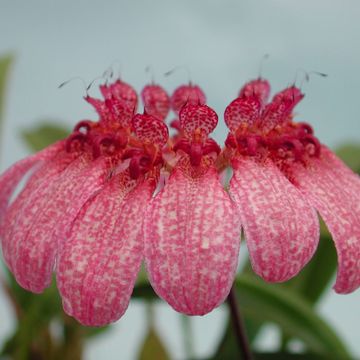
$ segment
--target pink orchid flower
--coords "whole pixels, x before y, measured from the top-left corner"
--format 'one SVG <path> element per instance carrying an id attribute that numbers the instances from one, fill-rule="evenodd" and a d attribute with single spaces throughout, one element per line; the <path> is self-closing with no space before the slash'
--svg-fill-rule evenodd
<path id="1" fill-rule="evenodd" d="M 170 98 L 163 88 L 156 84 L 146 85 L 141 94 L 145 109 L 144 114 L 136 114 L 137 94 L 131 86 L 119 80 L 99 87 L 104 99 L 84 98 L 97 110 L 99 121 L 82 120 L 78 123 L 69 137 L 15 164 L 0 177 L 0 234 L 4 259 L 20 285 L 38 294 L 50 285 L 54 270 L 65 311 L 86 326 L 100 326 L 118 320 L 126 311 L 141 263 L 145 260 L 151 283 L 156 292 L 176 310 L 189 315 L 203 315 L 220 305 L 228 295 L 236 273 L 240 243 L 241 225 L 244 229 L 254 270 L 267 281 L 284 281 L 296 275 L 315 252 L 319 236 L 318 210 L 332 232 L 339 255 L 339 271 L 335 290 L 344 293 L 354 291 L 359 285 L 359 205 L 356 200 L 360 189 L 360 179 L 315 138 L 309 124 L 292 122 L 294 106 L 304 97 L 298 88 L 291 87 L 276 95 L 271 103 L 265 105 L 271 88 L 266 80 L 258 79 L 245 85 L 237 98 L 225 110 L 225 121 L 230 130 L 224 150 L 209 136 L 219 122 L 216 113 L 205 104 L 205 94 L 196 84 L 180 85 Z M 230 184 L 230 196 L 224 189 L 220 179 L 222 170 L 230 164 L 234 169 Z M 165 120 L 171 107 L 177 117 L 172 123 L 177 132 L 169 139 Z M 25 175 L 29 175 L 22 191 L 11 201 L 14 192 Z"/>
<path id="2" fill-rule="evenodd" d="M 56 270 L 57 284 L 62 298 L 65 311 L 85 325 L 103 325 L 117 320 L 126 310 L 143 257 L 142 219 L 147 205 L 156 187 L 162 164 L 162 148 L 168 140 L 168 130 L 163 121 L 147 114 L 134 114 L 137 102 L 137 95 L 130 85 L 117 80 L 114 84 L 100 86 L 104 100 L 86 97 L 87 101 L 94 106 L 99 115 L 99 122 L 81 121 L 67 139 L 15 164 L 0 177 L 1 241 L 4 259 L 20 285 L 33 292 L 40 293 L 51 283 L 52 271 Z M 28 172 L 32 172 L 24 188 L 11 204 L 10 199 L 17 185 Z"/>
<path id="3" fill-rule="evenodd" d="M 268 281 L 275 282 L 285 281 L 296 275 L 312 257 L 317 247 L 319 238 L 319 224 L 316 209 L 327 225 L 335 243 L 338 256 L 338 272 L 334 290 L 339 293 L 350 293 L 360 286 L 360 205 L 359 201 L 360 187 L 359 176 L 354 173 L 313 135 L 313 131 L 309 124 L 293 122 L 293 109 L 304 96 L 294 85 L 289 87 L 274 96 L 270 103 L 266 103 L 270 90 L 269 82 L 260 78 L 246 84 L 241 90 L 239 96 L 226 108 L 224 116 L 226 124 L 230 130 L 226 143 L 225 157 L 230 160 L 233 170 L 233 176 L 230 183 L 230 193 L 237 206 L 238 214 L 244 229 L 252 265 L 256 273 Z"/>
<path id="4" fill-rule="evenodd" d="M 179 119 L 183 135 L 174 146 L 174 150 L 179 153 L 179 158 L 164 188 L 151 202 L 146 213 L 144 228 L 145 244 L 145 259 L 151 283 L 157 294 L 168 302 L 175 310 L 190 315 L 204 315 L 222 303 L 228 294 L 233 282 L 237 266 L 241 229 L 236 214 L 234 205 L 220 182 L 218 173 L 215 167 L 215 161 L 220 149 L 214 140 L 208 137 L 217 125 L 217 114 L 206 105 L 195 105 L 187 104 L 180 110 Z"/>

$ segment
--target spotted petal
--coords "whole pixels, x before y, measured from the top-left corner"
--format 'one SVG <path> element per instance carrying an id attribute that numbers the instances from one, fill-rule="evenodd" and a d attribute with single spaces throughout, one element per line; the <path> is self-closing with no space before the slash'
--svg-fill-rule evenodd
<path id="1" fill-rule="evenodd" d="M 291 184 L 278 168 L 269 161 L 263 164 L 258 163 L 252 159 L 235 160 L 233 165 L 234 173 L 230 183 L 230 193 L 238 207 L 238 213 L 245 231 L 245 235 L 252 265 L 255 272 L 266 280 L 272 282 L 286 281 L 296 275 L 305 265 L 309 261 L 317 247 L 319 236 L 319 227 L 318 220 L 315 210 L 311 207 L 297 188 Z"/>
<path id="2" fill-rule="evenodd" d="M 261 108 L 261 103 L 257 97 L 253 96 L 245 97 L 238 98 L 233 101 L 229 104 L 225 110 L 224 116 L 225 122 L 230 131 L 234 132 L 241 126 L 247 127 L 253 125 L 257 118 L 259 117 Z"/>
<path id="3" fill-rule="evenodd" d="M 148 182 L 141 184 L 134 189 L 132 184 L 124 184 L 124 180 L 121 176 L 117 176 L 95 197 L 86 204 L 79 214 L 72 227 L 69 239 L 64 246 L 58 260 L 57 281 L 62 298 L 65 311 L 83 324 L 90 326 L 102 326 L 118 320 L 126 310 L 143 256 L 143 239 L 141 229 L 146 204 L 150 199 L 155 187 Z M 129 187 L 133 188 L 129 193 Z"/>
<path id="4" fill-rule="evenodd" d="M 152 202 L 146 214 L 144 227 L 145 239 L 145 257 L 151 283 L 158 295 L 167 301 L 175 310 L 190 315 L 203 315 L 209 312 L 223 302 L 230 290 L 234 278 L 237 265 L 240 239 L 240 225 L 235 216 L 233 203 L 220 184 L 216 170 L 211 167 L 206 174 L 198 178 L 191 178 L 178 169 L 174 170 L 164 188 Z"/>
<path id="5" fill-rule="evenodd" d="M 165 145 L 168 139 L 169 134 L 168 129 L 165 123 L 159 119 L 151 115 L 143 114 L 138 114 L 133 117 L 132 122 L 133 127 L 136 135 L 140 140 L 150 142 L 160 146 L 161 147 Z"/>
<path id="6" fill-rule="evenodd" d="M 152 84 L 153 85 L 148 85 L 144 87 L 141 93 L 142 98 L 144 105 L 146 113 L 155 117 L 161 120 L 165 120 L 166 117 L 170 109 L 170 101 L 169 97 L 167 93 L 161 86 Z"/>
<path id="7" fill-rule="evenodd" d="M 5 214 L 1 230 L 1 241 L 4 258 L 10 269 L 12 269 L 12 262 L 16 247 L 15 234 L 23 234 L 20 236 L 25 236 L 33 224 L 33 220 L 38 210 L 42 208 L 42 203 L 47 199 L 46 197 L 49 192 L 51 187 L 70 163 L 74 161 L 74 156 L 70 155 L 65 152 L 59 152 L 55 157 L 50 160 L 45 162 L 35 171 L 26 184 L 24 188 L 8 208 Z"/>
<path id="8" fill-rule="evenodd" d="M 178 113 L 184 105 L 188 104 L 195 105 L 201 105 L 206 103 L 206 97 L 204 93 L 200 87 L 196 85 L 188 84 L 190 85 L 183 85 L 178 87 L 174 92 L 171 97 L 171 105 L 174 112 Z"/>
<path id="9" fill-rule="evenodd" d="M 60 141 L 31 156 L 25 158 L 19 161 L 13 165 L 2 174 L 0 178 L 0 226 L 5 212 L 8 206 L 11 197 L 16 188 L 28 171 L 38 163 L 49 159 L 55 155 L 64 146 L 64 142 Z"/>
<path id="10" fill-rule="evenodd" d="M 266 103 L 269 97 L 270 91 L 270 85 L 268 81 L 264 79 L 260 78 L 258 78 L 247 83 L 242 87 L 239 93 L 239 97 L 251 97 L 255 96 L 259 101 L 261 105 L 262 108 Z"/>
<path id="11" fill-rule="evenodd" d="M 360 204 L 359 200 L 360 188 L 360 178 L 349 169 L 333 154 L 323 146 L 321 159 L 313 159 L 312 163 L 306 168 L 302 166 L 298 166 L 294 171 L 294 175 L 300 189 L 304 194 L 312 205 L 317 209 L 324 220 L 332 235 L 336 248 L 338 256 L 338 270 L 336 282 L 334 286 L 335 291 L 339 293 L 349 293 L 357 289 L 360 285 Z"/>
<path id="12" fill-rule="evenodd" d="M 209 107 L 205 105 L 193 105 L 189 104 L 184 106 L 181 110 L 179 115 L 180 125 L 181 127 L 186 133 L 191 134 L 197 129 L 201 129 L 206 135 L 210 134 L 216 127 L 218 121 L 218 117 L 215 111 Z"/>
<path id="13" fill-rule="evenodd" d="M 28 231 L 24 231 L 24 226 L 20 227 L 14 232 L 12 241 L 15 248 L 12 258 L 12 269 L 15 276 L 20 285 L 29 290 L 38 293 L 51 284 L 51 275 L 54 267 L 55 257 L 59 247 L 65 239 L 67 230 L 86 201 L 103 186 L 106 172 L 106 166 L 105 161 L 99 160 L 89 164 L 87 160 L 81 157 L 66 168 L 49 189 L 40 202 L 39 209 L 31 218 L 31 225 L 25 227 Z M 25 213 L 22 213 L 23 221 L 29 221 Z"/>

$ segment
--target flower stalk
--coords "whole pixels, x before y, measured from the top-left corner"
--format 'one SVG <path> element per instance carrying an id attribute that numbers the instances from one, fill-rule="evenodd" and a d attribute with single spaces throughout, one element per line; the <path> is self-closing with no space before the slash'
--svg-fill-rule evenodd
<path id="1" fill-rule="evenodd" d="M 238 300 L 235 287 L 233 286 L 231 289 L 227 299 L 229 305 L 231 316 L 232 321 L 237 342 L 243 360 L 252 360 L 253 358 L 250 346 L 246 332 L 243 319 L 241 314 Z"/>

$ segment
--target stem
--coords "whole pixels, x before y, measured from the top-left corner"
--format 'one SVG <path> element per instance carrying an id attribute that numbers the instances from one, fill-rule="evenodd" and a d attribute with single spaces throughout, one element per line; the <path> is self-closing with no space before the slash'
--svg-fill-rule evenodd
<path id="1" fill-rule="evenodd" d="M 244 360 L 252 360 L 253 358 L 250 347 L 242 317 L 240 311 L 239 304 L 237 300 L 236 291 L 233 285 L 228 296 L 228 301 L 230 309 L 232 321 L 239 349 L 241 353 Z"/>

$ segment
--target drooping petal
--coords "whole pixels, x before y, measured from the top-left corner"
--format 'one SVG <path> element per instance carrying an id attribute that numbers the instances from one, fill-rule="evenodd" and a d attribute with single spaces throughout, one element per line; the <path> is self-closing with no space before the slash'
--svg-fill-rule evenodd
<path id="1" fill-rule="evenodd" d="M 41 207 L 32 218 L 32 222 L 25 234 L 23 230 L 13 233 L 13 244 L 15 251 L 12 256 L 12 271 L 19 284 L 30 291 L 38 293 L 51 284 L 51 276 L 54 266 L 56 254 L 65 239 L 67 230 L 84 204 L 90 197 L 101 189 L 106 178 L 107 168 L 105 160 L 99 159 L 89 164 L 88 160 L 81 157 L 70 165 L 53 184 L 41 202 Z"/>
<path id="2" fill-rule="evenodd" d="M 70 163 L 74 161 L 75 157 L 71 154 L 64 152 L 59 152 L 56 156 L 42 164 L 32 175 L 26 184 L 24 188 L 8 208 L 4 217 L 1 229 L 1 240 L 3 255 L 6 263 L 12 270 L 12 260 L 16 247 L 16 243 L 14 240 L 14 233 L 23 234 L 20 236 L 26 236 L 36 214 L 42 207 L 43 202 L 47 200 L 46 196 L 53 184 Z"/>
<path id="3" fill-rule="evenodd" d="M 96 196 L 87 203 L 81 211 L 72 227 L 69 239 L 64 245 L 58 260 L 57 275 L 57 282 L 62 298 L 65 311 L 83 324 L 89 326 L 102 326 L 118 320 L 127 308 L 136 278 L 143 256 L 143 250 L 142 221 L 147 204 L 154 190 L 154 185 L 148 182 L 142 183 L 132 190 L 134 185 L 124 184 L 124 180 L 117 176 Z"/>
<path id="4" fill-rule="evenodd" d="M 209 107 L 205 105 L 191 105 L 191 104 L 183 107 L 180 112 L 179 117 L 181 127 L 186 133 L 191 134 L 197 129 L 201 129 L 206 135 L 210 134 L 216 127 L 218 121 L 218 117 L 215 111 Z"/>
<path id="5" fill-rule="evenodd" d="M 249 96 L 236 99 L 229 104 L 225 110 L 224 116 L 225 122 L 230 131 L 234 132 L 242 125 L 246 127 L 253 125 L 257 118 L 259 117 L 261 108 L 261 103 L 258 97 L 253 96 Z"/>
<path id="6" fill-rule="evenodd" d="M 25 158 L 19 161 L 6 170 L 0 177 L 0 227 L 2 222 L 4 214 L 8 206 L 11 197 L 16 188 L 22 179 L 30 169 L 40 162 L 49 159 L 55 155 L 64 146 L 64 142 L 60 141 L 31 156 Z"/>
<path id="7" fill-rule="evenodd" d="M 178 87 L 174 92 L 171 97 L 171 106 L 174 112 L 178 113 L 184 105 L 188 104 L 195 105 L 202 105 L 206 103 L 206 97 L 204 93 L 199 86 L 190 84 L 188 85 L 183 85 Z"/>
<path id="8" fill-rule="evenodd" d="M 148 85 L 144 87 L 141 93 L 142 98 L 144 105 L 145 110 L 147 114 L 151 115 L 161 120 L 165 120 L 165 119 L 169 112 L 170 108 L 170 99 L 167 93 L 161 86 L 152 84 L 153 85 Z"/>
<path id="9" fill-rule="evenodd" d="M 132 122 L 133 127 L 136 135 L 140 140 L 150 142 L 160 146 L 161 147 L 165 145 L 168 139 L 169 134 L 168 129 L 165 123 L 159 119 L 151 115 L 143 114 L 138 114 L 133 117 Z"/>
<path id="10" fill-rule="evenodd" d="M 267 101 L 269 97 L 270 91 L 270 85 L 268 81 L 264 79 L 260 78 L 258 78 L 247 83 L 242 87 L 239 93 L 239 97 L 252 97 L 254 96 L 258 98 L 262 108 L 264 105 Z"/>
<path id="11" fill-rule="evenodd" d="M 210 168 L 206 174 L 198 178 L 190 178 L 178 169 L 174 170 L 164 188 L 154 199 L 151 203 L 146 214 L 144 226 L 145 244 L 145 259 L 151 283 L 158 295 L 167 301 L 175 310 L 190 315 L 203 315 L 209 312 L 223 302 L 230 290 L 234 278 L 237 265 L 240 240 L 240 222 L 236 219 L 234 205 L 222 187 L 215 169 Z"/>
<path id="12" fill-rule="evenodd" d="M 319 237 L 319 226 L 317 214 L 297 188 L 292 184 L 288 180 L 273 163 L 269 161 L 261 164 L 250 158 L 235 160 L 233 166 L 234 173 L 230 183 L 230 194 L 238 206 L 238 213 L 245 231 L 245 236 L 250 255 L 251 262 L 255 272 L 267 281 L 274 282 L 286 281 L 296 275 L 312 257 L 317 246 Z"/>
<path id="13" fill-rule="evenodd" d="M 317 209 L 324 220 L 334 240 L 338 256 L 338 269 L 336 282 L 334 286 L 335 291 L 339 293 L 349 293 L 357 289 L 360 285 L 360 204 L 359 200 L 360 188 L 360 178 L 349 169 L 327 149 L 323 147 L 320 159 L 313 159 L 311 163 L 306 167 L 300 166 L 294 168 L 293 172 L 297 185 L 307 198 L 310 203 Z"/>

